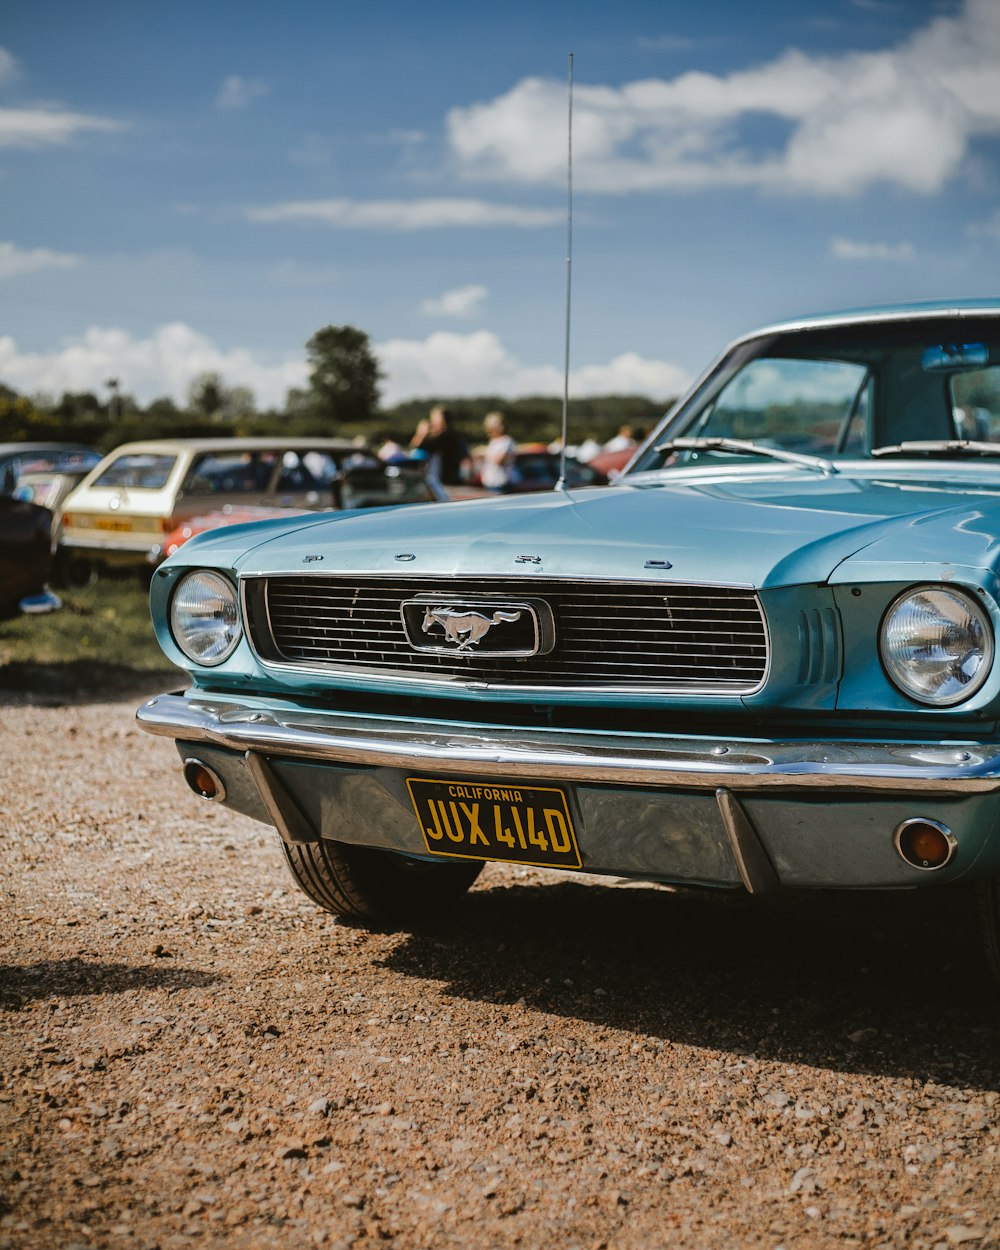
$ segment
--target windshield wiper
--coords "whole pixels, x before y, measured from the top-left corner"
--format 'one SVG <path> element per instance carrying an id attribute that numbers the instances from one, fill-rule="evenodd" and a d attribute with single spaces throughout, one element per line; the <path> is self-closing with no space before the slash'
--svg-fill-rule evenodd
<path id="1" fill-rule="evenodd" d="M 833 463 L 820 457 L 799 453 L 746 440 L 723 437 L 676 437 L 656 445 L 653 451 L 662 452 L 691 450 L 700 451 L 715 451 L 744 455 L 759 455 L 829 474 L 835 474 L 839 471 Z"/>
<path id="2" fill-rule="evenodd" d="M 893 455 L 926 454 L 930 455 L 939 454 L 963 456 L 993 456 L 1000 455 L 1000 444 L 973 440 L 925 440 L 921 441 L 909 441 L 872 449 L 871 455 L 876 457 Z"/>

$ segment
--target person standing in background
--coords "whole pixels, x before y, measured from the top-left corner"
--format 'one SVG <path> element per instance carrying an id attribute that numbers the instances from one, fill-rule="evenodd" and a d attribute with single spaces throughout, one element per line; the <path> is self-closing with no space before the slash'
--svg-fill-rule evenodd
<path id="1" fill-rule="evenodd" d="M 411 448 L 420 449 L 431 459 L 430 471 L 443 485 L 457 485 L 462 483 L 462 467 L 468 456 L 468 451 L 462 438 L 450 426 L 450 414 L 443 406 L 435 406 L 430 412 L 428 418 L 419 423 L 411 441 Z"/>
<path id="2" fill-rule="evenodd" d="M 517 480 L 515 451 L 516 445 L 512 437 L 506 433 L 503 415 L 498 412 L 491 412 L 484 418 L 484 430 L 489 440 L 483 456 L 480 478 L 482 485 L 493 492 L 502 493 L 511 489 Z"/>

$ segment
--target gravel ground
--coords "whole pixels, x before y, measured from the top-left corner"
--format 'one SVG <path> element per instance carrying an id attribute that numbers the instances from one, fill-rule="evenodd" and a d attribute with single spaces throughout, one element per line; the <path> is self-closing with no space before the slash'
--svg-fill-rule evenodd
<path id="1" fill-rule="evenodd" d="M 796 899 L 770 909 L 493 865 L 453 915 L 421 933 L 369 932 L 319 912 L 287 879 L 271 830 L 195 799 L 183 785 L 173 745 L 136 730 L 132 712 L 146 691 L 113 702 L 31 707 L 10 695 L 0 706 L 4 924 L 0 991 L 0 1248 L 189 1247 L 559 1247 L 951 1247 L 1000 1245 L 1000 1061 L 997 1004 L 982 968 L 967 899 L 957 894 Z"/>

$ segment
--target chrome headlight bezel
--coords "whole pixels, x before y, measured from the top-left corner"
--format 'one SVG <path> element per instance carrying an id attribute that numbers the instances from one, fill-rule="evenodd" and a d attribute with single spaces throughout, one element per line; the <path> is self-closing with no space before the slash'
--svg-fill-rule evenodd
<path id="1" fill-rule="evenodd" d="M 237 588 L 229 578 L 214 569 L 195 569 L 183 575 L 178 581 L 171 595 L 168 616 L 171 637 L 184 656 L 193 663 L 205 667 L 215 667 L 225 662 L 233 653 L 243 637 L 242 619 Z"/>
<path id="2" fill-rule="evenodd" d="M 948 708 L 967 702 L 982 688 L 991 673 L 995 651 L 994 632 L 989 613 L 972 593 L 953 585 L 923 584 L 910 587 L 895 597 L 884 614 L 879 629 L 879 656 L 886 675 L 895 688 L 910 700 L 931 708 Z M 921 622 L 910 620 L 907 632 L 903 613 L 908 610 L 913 613 L 916 602 L 921 600 L 925 618 L 922 631 L 925 649 L 934 642 L 930 631 L 938 627 L 943 635 L 950 628 L 957 637 L 959 654 L 949 666 L 941 656 L 920 656 L 922 634 L 914 628 Z M 972 674 L 959 679 L 971 657 L 977 657 Z M 893 637 L 893 630 L 903 630 L 902 636 Z"/>

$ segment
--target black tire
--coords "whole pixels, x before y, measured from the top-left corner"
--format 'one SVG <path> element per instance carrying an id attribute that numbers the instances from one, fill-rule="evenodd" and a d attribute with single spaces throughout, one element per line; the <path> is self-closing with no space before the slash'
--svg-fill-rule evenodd
<path id="1" fill-rule="evenodd" d="M 388 851 L 322 839 L 315 843 L 301 844 L 282 843 L 283 853 L 296 885 L 319 906 L 340 916 L 389 924 L 425 922 L 437 916 L 441 910 L 454 903 L 471 887 L 484 866 L 480 861 L 433 863 Z"/>
<path id="2" fill-rule="evenodd" d="M 986 961 L 993 975 L 996 987 L 1000 991 L 1000 876 L 993 876 L 979 882 L 977 887 L 979 914 Z"/>
<path id="3" fill-rule="evenodd" d="M 58 587 L 71 590 L 85 590 L 97 583 L 98 575 L 96 563 L 83 556 L 69 554 L 65 549 L 58 549 L 52 568 L 52 582 Z"/>

